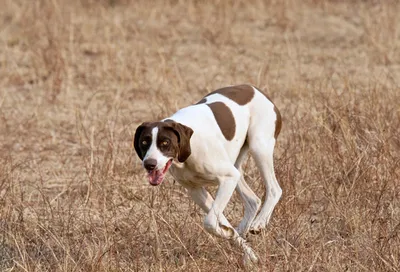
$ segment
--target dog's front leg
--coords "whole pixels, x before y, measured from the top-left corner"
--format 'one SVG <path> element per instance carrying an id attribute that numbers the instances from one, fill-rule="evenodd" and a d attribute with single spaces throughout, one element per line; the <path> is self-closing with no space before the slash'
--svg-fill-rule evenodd
<path id="1" fill-rule="evenodd" d="M 185 187 L 188 191 L 189 196 L 193 199 L 196 204 L 198 205 L 207 213 L 209 212 L 211 208 L 214 201 L 213 197 L 210 194 L 204 187 Z"/>
<path id="2" fill-rule="evenodd" d="M 222 236 L 224 238 L 231 238 L 232 235 L 229 229 L 230 225 L 228 221 L 225 217 L 221 211 L 220 213 L 211 219 L 205 220 L 205 225 L 206 230 L 218 236 Z M 214 201 L 213 197 L 210 194 L 204 187 L 195 187 L 193 188 L 187 188 L 189 196 L 193 199 L 196 204 L 199 205 L 206 213 L 208 217 L 212 208 Z M 217 221 L 211 224 L 215 225 L 215 229 L 220 230 L 220 231 L 215 231 L 214 228 L 207 226 L 206 222 L 210 222 L 210 220 L 214 220 L 215 217 Z M 221 225 L 222 227 L 222 232 L 224 229 L 228 229 L 228 233 L 220 233 Z"/>
<path id="3" fill-rule="evenodd" d="M 216 235 L 224 238 L 231 239 L 235 237 L 236 232 L 235 230 L 228 221 L 223 214 L 223 213 L 237 185 L 240 176 L 237 176 L 234 170 L 232 175 L 222 178 L 221 178 L 214 202 L 213 202 L 211 207 L 205 218 L 204 222 L 204 226 L 207 231 Z"/>
<path id="4" fill-rule="evenodd" d="M 245 263 L 249 259 L 254 262 L 258 261 L 256 256 L 251 248 L 246 243 L 246 242 L 232 226 L 223 214 L 223 212 L 227 205 L 237 185 L 240 178 L 240 173 L 233 165 L 228 174 L 224 175 L 220 175 L 219 184 L 215 199 L 212 203 L 210 209 L 209 204 L 212 199 L 211 195 L 205 198 L 207 205 L 204 206 L 209 210 L 204 221 L 204 226 L 207 231 L 218 236 L 228 239 L 232 239 L 236 245 L 240 247 L 244 250 L 245 256 Z"/>

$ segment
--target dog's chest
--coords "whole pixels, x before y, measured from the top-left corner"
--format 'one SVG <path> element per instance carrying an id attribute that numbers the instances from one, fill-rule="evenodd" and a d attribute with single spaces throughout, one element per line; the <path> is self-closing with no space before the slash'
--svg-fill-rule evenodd
<path id="1" fill-rule="evenodd" d="M 214 171 L 210 171 L 206 165 L 193 165 L 185 163 L 182 167 L 178 166 L 172 165 L 170 169 L 170 172 L 174 179 L 186 187 L 195 187 L 201 185 L 201 186 L 208 185 L 218 185 L 219 181 L 217 176 L 215 175 Z"/>

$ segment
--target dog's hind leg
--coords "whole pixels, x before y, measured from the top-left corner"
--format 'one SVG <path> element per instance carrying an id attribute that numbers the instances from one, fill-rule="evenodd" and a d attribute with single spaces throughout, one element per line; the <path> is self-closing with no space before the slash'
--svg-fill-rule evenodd
<path id="1" fill-rule="evenodd" d="M 242 198 L 244 205 L 244 214 L 243 218 L 239 224 L 237 231 L 244 238 L 250 228 L 252 222 L 257 214 L 259 208 L 261 204 L 261 201 L 245 181 L 243 172 L 242 165 L 247 156 L 249 148 L 247 141 L 243 146 L 237 159 L 235 163 L 235 167 L 240 171 L 240 179 L 236 188 L 236 190 Z"/>
<path id="2" fill-rule="evenodd" d="M 273 159 L 273 152 L 275 144 L 275 138 L 271 138 L 268 140 L 264 139 L 263 134 L 259 135 L 254 135 L 250 140 L 250 150 L 255 160 L 256 164 L 260 171 L 262 178 L 264 182 L 266 191 L 265 200 L 260 212 L 252 223 L 250 231 L 256 233 L 265 228 L 269 221 L 273 211 L 280 198 L 282 194 L 282 190 L 277 181 L 274 170 Z"/>

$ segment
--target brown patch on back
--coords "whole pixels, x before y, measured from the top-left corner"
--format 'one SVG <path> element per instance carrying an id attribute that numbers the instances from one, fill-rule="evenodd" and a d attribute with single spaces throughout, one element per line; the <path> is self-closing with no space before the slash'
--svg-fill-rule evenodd
<path id="1" fill-rule="evenodd" d="M 197 101 L 196 105 L 206 103 L 207 99 L 205 98 L 201 99 L 198 103 Z"/>
<path id="2" fill-rule="evenodd" d="M 209 106 L 213 113 L 217 123 L 220 128 L 221 131 L 225 138 L 229 141 L 233 139 L 235 135 L 236 126 L 234 117 L 230 109 L 224 103 L 220 102 L 213 102 L 215 103 L 206 104 Z"/>
<path id="3" fill-rule="evenodd" d="M 234 101 L 238 104 L 241 105 L 245 105 L 251 101 L 254 96 L 254 90 L 251 86 L 247 85 L 240 85 L 236 86 L 232 86 L 219 89 L 214 91 L 207 95 L 207 96 L 218 93 Z M 199 103 L 203 101 L 202 99 Z"/>

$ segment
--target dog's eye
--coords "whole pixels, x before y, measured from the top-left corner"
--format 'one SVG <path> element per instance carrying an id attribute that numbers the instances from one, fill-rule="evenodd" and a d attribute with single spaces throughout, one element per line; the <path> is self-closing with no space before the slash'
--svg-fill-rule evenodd
<path id="1" fill-rule="evenodd" d="M 144 140 L 141 142 L 143 146 L 149 145 L 147 144 L 149 143 L 145 140 Z"/>
<path id="2" fill-rule="evenodd" d="M 169 141 L 168 140 L 164 140 L 161 142 L 161 146 L 165 146 L 164 147 L 169 145 Z"/>

